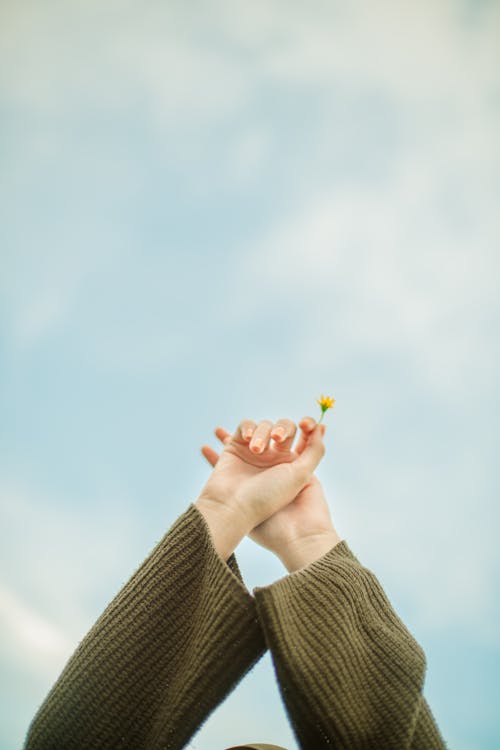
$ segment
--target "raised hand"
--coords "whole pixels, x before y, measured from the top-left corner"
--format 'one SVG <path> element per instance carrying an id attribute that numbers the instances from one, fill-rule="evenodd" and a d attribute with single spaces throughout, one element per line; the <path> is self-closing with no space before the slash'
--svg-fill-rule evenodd
<path id="1" fill-rule="evenodd" d="M 280 449 L 275 446 L 280 442 L 277 434 L 274 447 L 269 447 L 269 440 L 274 424 L 265 420 L 256 425 L 246 419 L 238 427 L 233 435 L 229 435 L 222 453 L 217 459 L 212 473 L 195 503 L 204 516 L 212 532 L 217 550 L 223 558 L 234 549 L 238 542 L 254 528 L 290 502 L 310 480 L 315 469 L 324 454 L 323 427 L 317 427 L 308 434 L 301 454 L 297 455 L 290 450 L 285 438 Z M 275 427 L 290 428 L 289 420 L 280 420 Z M 202 451 L 206 454 L 212 449 L 204 445 Z"/>
<path id="2" fill-rule="evenodd" d="M 340 541 L 332 522 L 329 509 L 320 481 L 313 474 L 292 500 L 249 530 L 248 535 L 255 542 L 278 555 L 290 572 L 306 565 L 323 554 Z M 248 452 L 240 440 L 237 444 L 239 452 L 246 461 L 256 466 L 268 466 L 296 461 L 302 455 L 312 436 L 318 429 L 315 420 L 310 417 L 304 417 L 299 424 L 301 431 L 296 448 L 291 450 L 297 427 L 291 420 L 281 420 L 273 426 L 270 422 L 258 424 L 247 419 L 238 427 L 248 448 Z M 208 446 L 202 446 L 202 453 L 214 468 L 223 457 Z M 218 427 L 214 432 L 227 448 L 235 438 L 222 427 Z M 256 452 L 259 439 L 262 441 L 260 452 Z M 269 443 L 272 437 L 275 441 L 273 446 Z M 324 435 L 324 426 L 318 428 Z"/>

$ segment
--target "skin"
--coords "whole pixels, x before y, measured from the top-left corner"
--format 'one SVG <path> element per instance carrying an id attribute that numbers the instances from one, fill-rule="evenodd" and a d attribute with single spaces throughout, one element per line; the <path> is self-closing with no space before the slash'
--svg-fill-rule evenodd
<path id="1" fill-rule="evenodd" d="M 340 539 L 333 524 L 321 484 L 313 472 L 325 454 L 324 438 L 325 425 L 318 426 L 314 418 L 306 417 L 299 422 L 300 434 L 294 450 L 293 444 L 297 431 L 295 423 L 288 419 L 280 419 L 275 424 L 265 419 L 257 424 L 251 420 L 243 420 L 233 434 L 218 426 L 214 432 L 224 447 L 220 455 L 208 445 L 202 446 L 201 452 L 214 469 L 195 504 L 207 521 L 217 552 L 226 561 L 240 541 L 247 535 L 254 541 L 278 556 L 290 573 L 303 568 L 329 551 Z"/>

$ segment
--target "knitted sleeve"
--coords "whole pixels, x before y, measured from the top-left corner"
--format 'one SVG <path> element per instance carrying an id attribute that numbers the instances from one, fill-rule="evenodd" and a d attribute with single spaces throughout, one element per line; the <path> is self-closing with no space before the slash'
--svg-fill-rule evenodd
<path id="1" fill-rule="evenodd" d="M 24 750 L 83 750 L 124 748 L 138 750 L 181 750 L 208 716 L 263 654 L 267 648 L 257 616 L 254 598 L 244 586 L 234 554 L 225 562 L 217 555 L 206 520 L 192 503 L 177 520 L 106 609 L 77 648 L 30 725 Z"/>
<path id="2" fill-rule="evenodd" d="M 426 664 L 425 654 L 393 609 L 374 574 L 360 563 L 343 540 L 313 563 L 282 578 L 270 585 L 253 589 L 259 616 L 271 654 L 283 701 L 297 739 L 303 750 L 321 749 L 356 750 L 370 748 L 428 750 L 442 750 L 445 745 L 422 693 Z"/>

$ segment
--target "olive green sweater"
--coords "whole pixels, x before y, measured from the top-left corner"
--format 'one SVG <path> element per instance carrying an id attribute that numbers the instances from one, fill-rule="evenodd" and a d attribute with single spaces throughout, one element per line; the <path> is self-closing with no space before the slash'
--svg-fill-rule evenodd
<path id="1" fill-rule="evenodd" d="M 180 750 L 269 647 L 282 699 L 301 750 L 380 748 L 386 750 L 446 748 L 422 691 L 426 666 L 425 653 L 393 610 L 375 575 L 358 561 L 344 540 L 336 545 L 319 560 L 266 586 L 253 588 L 253 597 L 244 585 L 234 554 L 225 562 L 218 556 L 206 521 L 194 503 L 189 505 L 98 619 L 74 653 L 31 723 L 25 743 L 25 750 L 112 750 L 119 747 L 136 750 Z"/>

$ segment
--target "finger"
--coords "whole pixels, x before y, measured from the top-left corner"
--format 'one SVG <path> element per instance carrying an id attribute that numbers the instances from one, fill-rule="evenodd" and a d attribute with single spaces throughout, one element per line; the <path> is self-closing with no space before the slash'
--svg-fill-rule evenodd
<path id="1" fill-rule="evenodd" d="M 274 446 L 276 450 L 285 452 L 290 451 L 297 431 L 297 427 L 295 423 L 288 419 L 279 419 L 274 425 L 271 431 L 271 437 L 274 441 L 275 445 Z"/>
<path id="2" fill-rule="evenodd" d="M 303 451 L 307 443 L 308 436 L 314 429 L 317 423 L 315 419 L 311 417 L 304 417 L 299 423 L 299 427 L 301 428 L 301 432 L 295 449 L 295 452 L 300 455 Z"/>
<path id="3" fill-rule="evenodd" d="M 257 426 L 254 420 L 245 419 L 240 422 L 235 432 L 235 439 L 243 441 L 246 445 L 249 443 Z"/>
<path id="4" fill-rule="evenodd" d="M 231 433 L 228 432 L 224 427 L 218 426 L 214 431 L 214 433 L 224 445 L 226 445 L 231 441 L 232 437 Z"/>
<path id="5" fill-rule="evenodd" d="M 254 453 L 261 454 L 268 446 L 273 423 L 268 420 L 262 420 L 257 426 L 254 432 L 249 445 L 250 450 Z"/>
<path id="6" fill-rule="evenodd" d="M 215 466 L 219 458 L 219 455 L 214 449 L 207 445 L 201 446 L 201 451 L 203 455 L 212 466 Z"/>
<path id="7" fill-rule="evenodd" d="M 298 459 L 290 465 L 299 470 L 299 475 L 303 473 L 303 477 L 309 477 L 311 476 L 325 454 L 325 446 L 323 441 L 323 437 L 326 429 L 324 425 L 316 425 L 313 431 L 309 433 L 306 439 L 306 444 Z"/>

